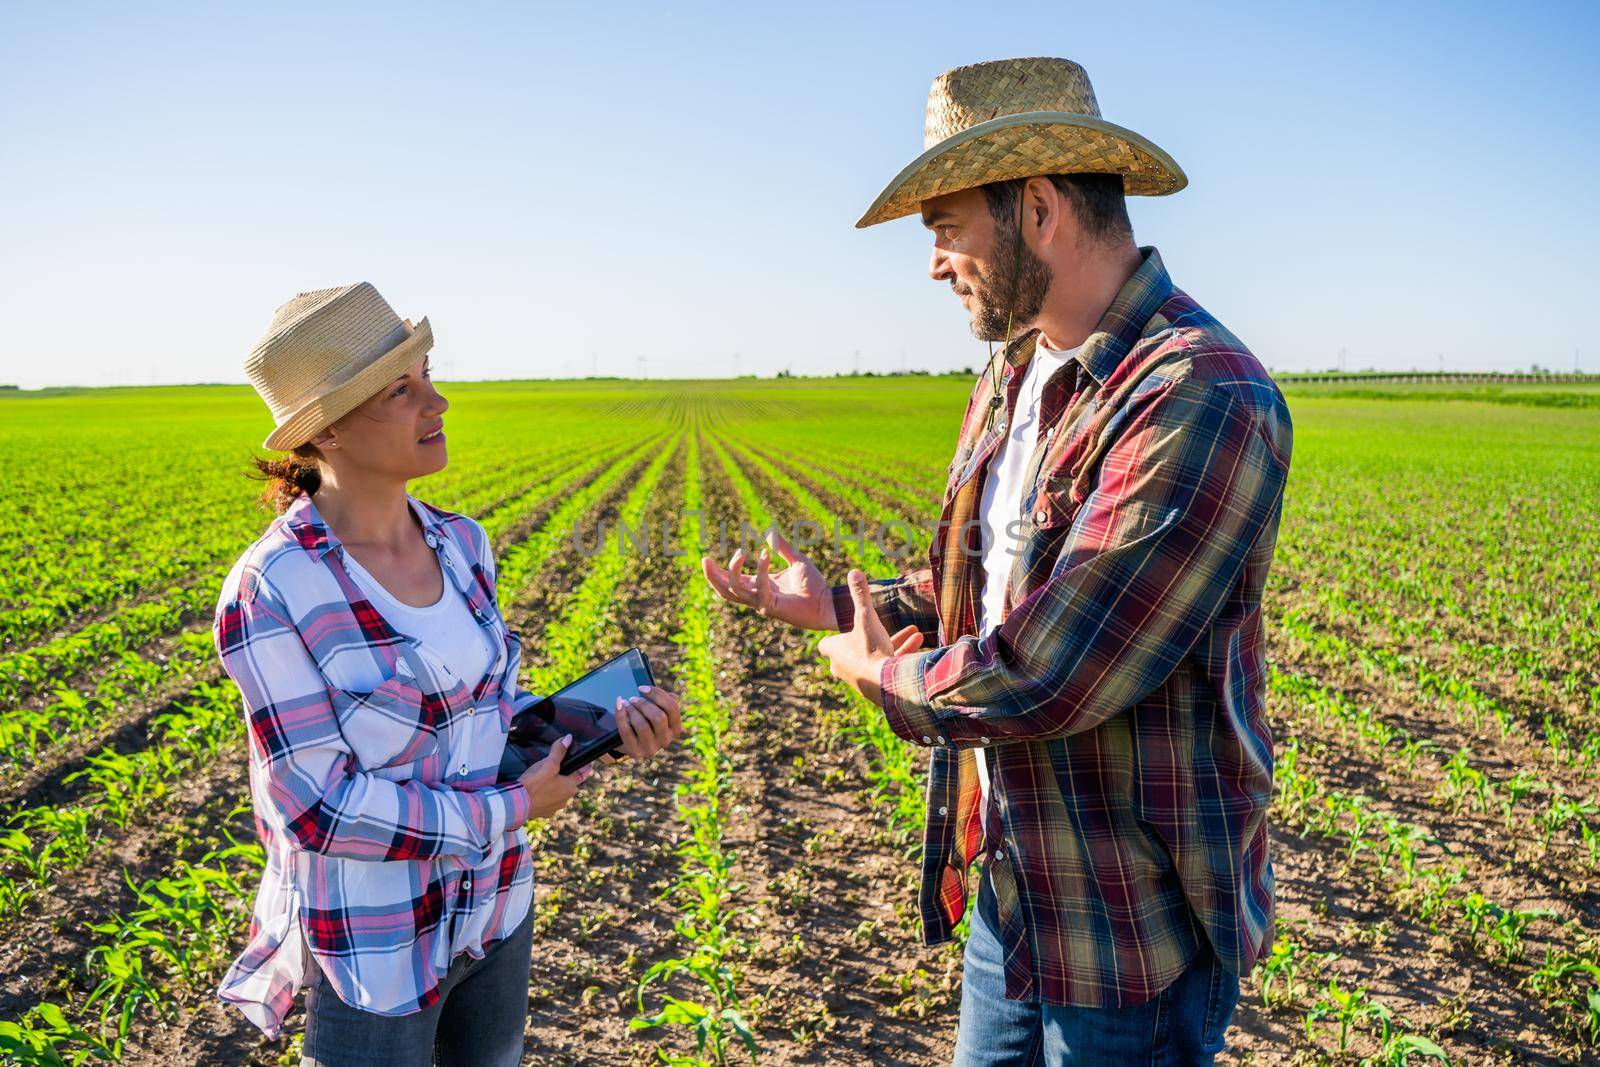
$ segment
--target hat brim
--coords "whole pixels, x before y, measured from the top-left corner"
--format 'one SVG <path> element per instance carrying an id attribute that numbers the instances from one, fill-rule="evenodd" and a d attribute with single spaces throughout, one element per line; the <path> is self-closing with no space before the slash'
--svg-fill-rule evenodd
<path id="1" fill-rule="evenodd" d="M 1064 112 L 1025 112 L 997 117 L 967 128 L 928 149 L 899 173 L 855 224 L 858 229 L 915 213 L 924 200 L 998 181 L 1052 174 L 1077 173 L 1121 173 L 1126 195 L 1168 195 L 1187 186 L 1187 176 L 1169 154 L 1139 134 L 1093 116 Z"/>
<path id="2" fill-rule="evenodd" d="M 434 347 L 430 321 L 424 317 L 404 340 L 355 373 L 352 377 L 326 393 L 307 402 L 284 419 L 265 440 L 262 447 L 275 450 L 290 450 L 307 441 L 319 431 L 348 413 L 405 371 L 413 360 Z"/>

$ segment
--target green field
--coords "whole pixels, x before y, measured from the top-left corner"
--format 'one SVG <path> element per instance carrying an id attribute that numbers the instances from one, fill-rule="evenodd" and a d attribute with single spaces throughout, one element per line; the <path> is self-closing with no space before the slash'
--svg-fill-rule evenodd
<path id="1" fill-rule="evenodd" d="M 933 519 L 970 382 L 964 377 L 447 383 L 450 466 L 410 487 L 422 500 L 477 516 L 495 542 L 506 621 L 525 639 L 523 686 L 537 690 L 634 643 L 691 699 L 685 742 L 645 768 L 608 768 L 559 816 L 533 829 L 539 886 L 528 1036 L 546 1062 L 658 1063 L 657 1050 L 695 1057 L 696 1021 L 705 1016 L 706 1061 L 749 1062 L 744 1033 L 766 1064 L 871 1062 L 889 1048 L 905 1063 L 948 1063 L 959 995 L 959 951 L 920 946 L 914 898 L 923 759 L 893 738 L 876 710 L 831 681 L 810 639 L 729 609 L 698 578 L 696 547 L 771 521 L 876 530 Z M 1275 954 L 1247 979 L 1231 1036 L 1231 1062 L 1422 1062 L 1436 1047 L 1453 1062 L 1593 1062 L 1600 1020 L 1600 386 L 1306 383 L 1286 386 L 1297 439 L 1268 607 L 1278 794 L 1273 833 L 1280 919 Z M 215 982 L 242 942 L 260 857 L 247 805 L 242 715 L 210 641 L 211 612 L 227 569 L 270 520 L 244 471 L 271 421 L 248 387 L 199 386 L 0 393 L 0 537 L 0 943 L 0 1060 L 47 1064 L 83 1055 L 141 1063 L 296 1062 L 214 1001 Z M 849 565 L 892 574 L 898 550 L 926 547 L 823 539 L 814 556 L 839 581 Z M 642 556 L 584 548 L 597 520 L 665 531 Z"/>

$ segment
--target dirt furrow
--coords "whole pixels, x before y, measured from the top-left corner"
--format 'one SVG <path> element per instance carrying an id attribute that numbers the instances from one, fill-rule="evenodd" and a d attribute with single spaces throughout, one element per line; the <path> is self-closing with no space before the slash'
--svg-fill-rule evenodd
<path id="1" fill-rule="evenodd" d="M 529 990 L 529 1064 L 655 1063 L 655 1040 L 629 1028 L 638 977 L 650 963 L 671 953 L 676 908 L 655 898 L 675 876 L 682 825 L 674 818 L 674 792 L 693 756 L 678 745 L 639 765 L 629 761 L 599 768 L 569 807 L 547 822 L 534 840 L 536 871 L 536 935 Z M 648 552 L 629 553 L 627 577 L 617 588 L 613 623 L 592 653 L 597 663 L 635 645 L 646 653 L 659 683 L 670 690 L 680 654 L 673 640 L 682 573 L 659 536 L 664 526 L 671 538 L 682 492 L 684 451 L 680 446 L 646 507 L 645 526 L 654 532 Z M 525 658 L 534 667 L 547 662 L 535 639 L 525 645 Z M 569 560 L 580 581 L 586 559 Z M 614 534 L 603 551 L 619 550 Z"/>
<path id="2" fill-rule="evenodd" d="M 87 927 L 130 910 L 138 903 L 124 878 L 138 883 L 159 876 L 180 859 L 197 859 L 225 824 L 244 840 L 254 837 L 254 828 L 249 816 L 228 822 L 225 816 L 248 790 L 245 761 L 230 754 L 215 761 L 203 775 L 178 783 L 158 807 L 101 841 L 89 863 L 59 875 L 59 881 L 31 901 L 28 910 L 9 925 L 0 945 L 0 1017 L 12 1018 L 39 1001 L 82 997 L 91 989 L 84 966 L 86 952 L 102 938 Z"/>
<path id="3" fill-rule="evenodd" d="M 868 757 L 840 737 L 836 724 L 851 714 L 804 633 L 726 605 L 717 658 L 729 666 L 726 696 L 735 707 L 735 787 L 745 813 L 732 826 L 729 841 L 740 853 L 739 871 L 753 895 L 744 929 L 753 944 L 746 982 L 759 996 L 763 1063 L 820 1063 L 931 1064 L 948 1062 L 954 1038 L 959 958 L 949 946 L 923 947 L 915 914 L 917 869 L 888 831 L 884 813 L 870 802 Z M 751 467 L 740 468 L 781 525 L 801 517 L 788 495 Z M 709 484 L 735 531 L 743 515 L 732 487 L 718 467 Z M 825 574 L 842 576 L 849 563 L 826 544 L 812 554 Z"/>
<path id="4" fill-rule="evenodd" d="M 1338 958 L 1325 967 L 1309 967 L 1300 979 L 1307 985 L 1293 1006 L 1264 1007 L 1259 993 L 1248 984 L 1243 990 L 1229 1034 L 1229 1052 L 1221 1062 L 1252 1064 L 1322 1062 L 1336 1047 L 1337 1025 L 1330 1019 L 1316 1026 L 1314 1043 L 1324 1053 L 1313 1058 L 1304 1031 L 1304 1015 L 1330 977 L 1346 992 L 1361 988 L 1405 1018 L 1411 1028 L 1432 1034 L 1459 1063 L 1504 1062 L 1565 1062 L 1555 1037 L 1556 1019 L 1545 1007 L 1522 994 L 1498 964 L 1459 950 L 1424 923 L 1387 903 L 1387 889 L 1360 872 L 1347 870 L 1337 845 L 1324 839 L 1302 837 L 1276 823 L 1271 827 L 1279 937 L 1297 941 L 1307 953 L 1334 952 Z M 1362 1056 L 1377 1053 L 1371 1037 L 1356 1036 L 1355 1050 Z"/>
<path id="5" fill-rule="evenodd" d="M 1490 666 L 1475 661 L 1462 649 L 1477 646 L 1494 647 L 1494 636 L 1473 632 L 1459 633 L 1415 635 L 1396 631 L 1381 620 L 1333 611 L 1315 595 L 1322 582 L 1314 575 L 1284 573 L 1275 575 L 1268 602 L 1299 610 L 1317 625 L 1354 644 L 1409 655 L 1432 669 L 1465 679 L 1483 694 L 1511 710 L 1530 731 L 1538 734 L 1547 715 L 1559 725 L 1582 735 L 1594 727 L 1595 702 L 1581 693 L 1569 695 L 1549 692 L 1567 672 L 1581 672 L 1587 680 L 1583 684 L 1593 684 L 1594 664 L 1573 663 L 1556 647 L 1505 646 L 1522 655 L 1533 653 L 1539 657 L 1540 668 L 1525 678 L 1504 665 Z"/>
<path id="6" fill-rule="evenodd" d="M 1520 770 L 1536 765 L 1526 753 L 1518 754 L 1515 742 L 1436 729 L 1440 719 L 1394 703 L 1394 696 L 1377 692 L 1351 676 L 1313 664 L 1282 665 L 1343 693 L 1355 703 L 1383 707 L 1386 719 L 1442 744 L 1435 756 L 1419 758 L 1415 773 L 1387 766 L 1381 756 L 1362 746 L 1336 724 L 1320 725 L 1290 706 L 1274 717 L 1279 737 L 1295 736 L 1316 747 L 1315 774 L 1326 786 L 1347 794 L 1372 796 L 1379 808 L 1426 829 L 1453 858 L 1472 858 L 1473 882 L 1489 898 L 1507 906 L 1527 908 L 1556 906 L 1591 929 L 1600 929 L 1600 874 L 1589 867 L 1575 830 L 1567 827 L 1546 846 L 1528 818 L 1539 806 L 1530 797 L 1515 808 L 1509 826 L 1499 807 L 1481 811 L 1465 796 L 1455 808 L 1441 789 L 1448 784 L 1440 764 L 1461 746 L 1471 749 L 1471 765 L 1502 786 Z"/>

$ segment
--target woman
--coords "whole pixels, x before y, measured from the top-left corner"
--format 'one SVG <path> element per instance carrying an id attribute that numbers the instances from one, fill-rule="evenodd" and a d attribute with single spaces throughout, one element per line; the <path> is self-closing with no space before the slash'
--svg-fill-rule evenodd
<path id="1" fill-rule="evenodd" d="M 444 400 L 429 378 L 430 324 L 403 322 L 369 283 L 299 294 L 279 311 L 244 367 L 277 423 L 263 446 L 293 454 L 256 465 L 272 480 L 263 496 L 280 514 L 234 564 L 219 597 L 213 632 L 224 665 L 243 695 L 248 726 L 251 791 L 266 858 L 247 945 L 218 990 L 271 1038 L 277 1036 L 299 986 L 307 986 L 304 1064 L 469 1064 L 520 1063 L 531 949 L 532 862 L 524 822 L 562 809 L 589 771 L 561 776 L 558 764 L 572 737 L 559 721 L 542 727 L 528 769 L 514 780 L 497 781 L 509 722 L 540 697 L 516 687 L 522 645 L 497 612 L 492 546 L 478 521 L 422 503 L 406 491 L 407 482 L 445 467 Z M 650 687 L 616 713 L 626 756 L 647 759 L 681 734 L 678 700 L 666 691 Z"/>

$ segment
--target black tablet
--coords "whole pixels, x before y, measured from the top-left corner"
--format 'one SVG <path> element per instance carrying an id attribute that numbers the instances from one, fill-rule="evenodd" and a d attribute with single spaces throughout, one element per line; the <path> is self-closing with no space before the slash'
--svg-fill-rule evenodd
<path id="1" fill-rule="evenodd" d="M 608 752 L 621 756 L 620 737 L 614 718 L 617 698 L 637 697 L 641 686 L 655 684 L 648 658 L 637 648 L 632 648 L 600 665 L 525 711 L 519 717 L 535 730 L 539 728 L 535 721 L 555 724 L 560 731 L 573 733 L 573 743 L 563 759 L 560 770 L 563 775 L 572 773 Z M 508 742 L 513 745 L 526 743 L 519 735 L 519 723 L 514 720 Z"/>

